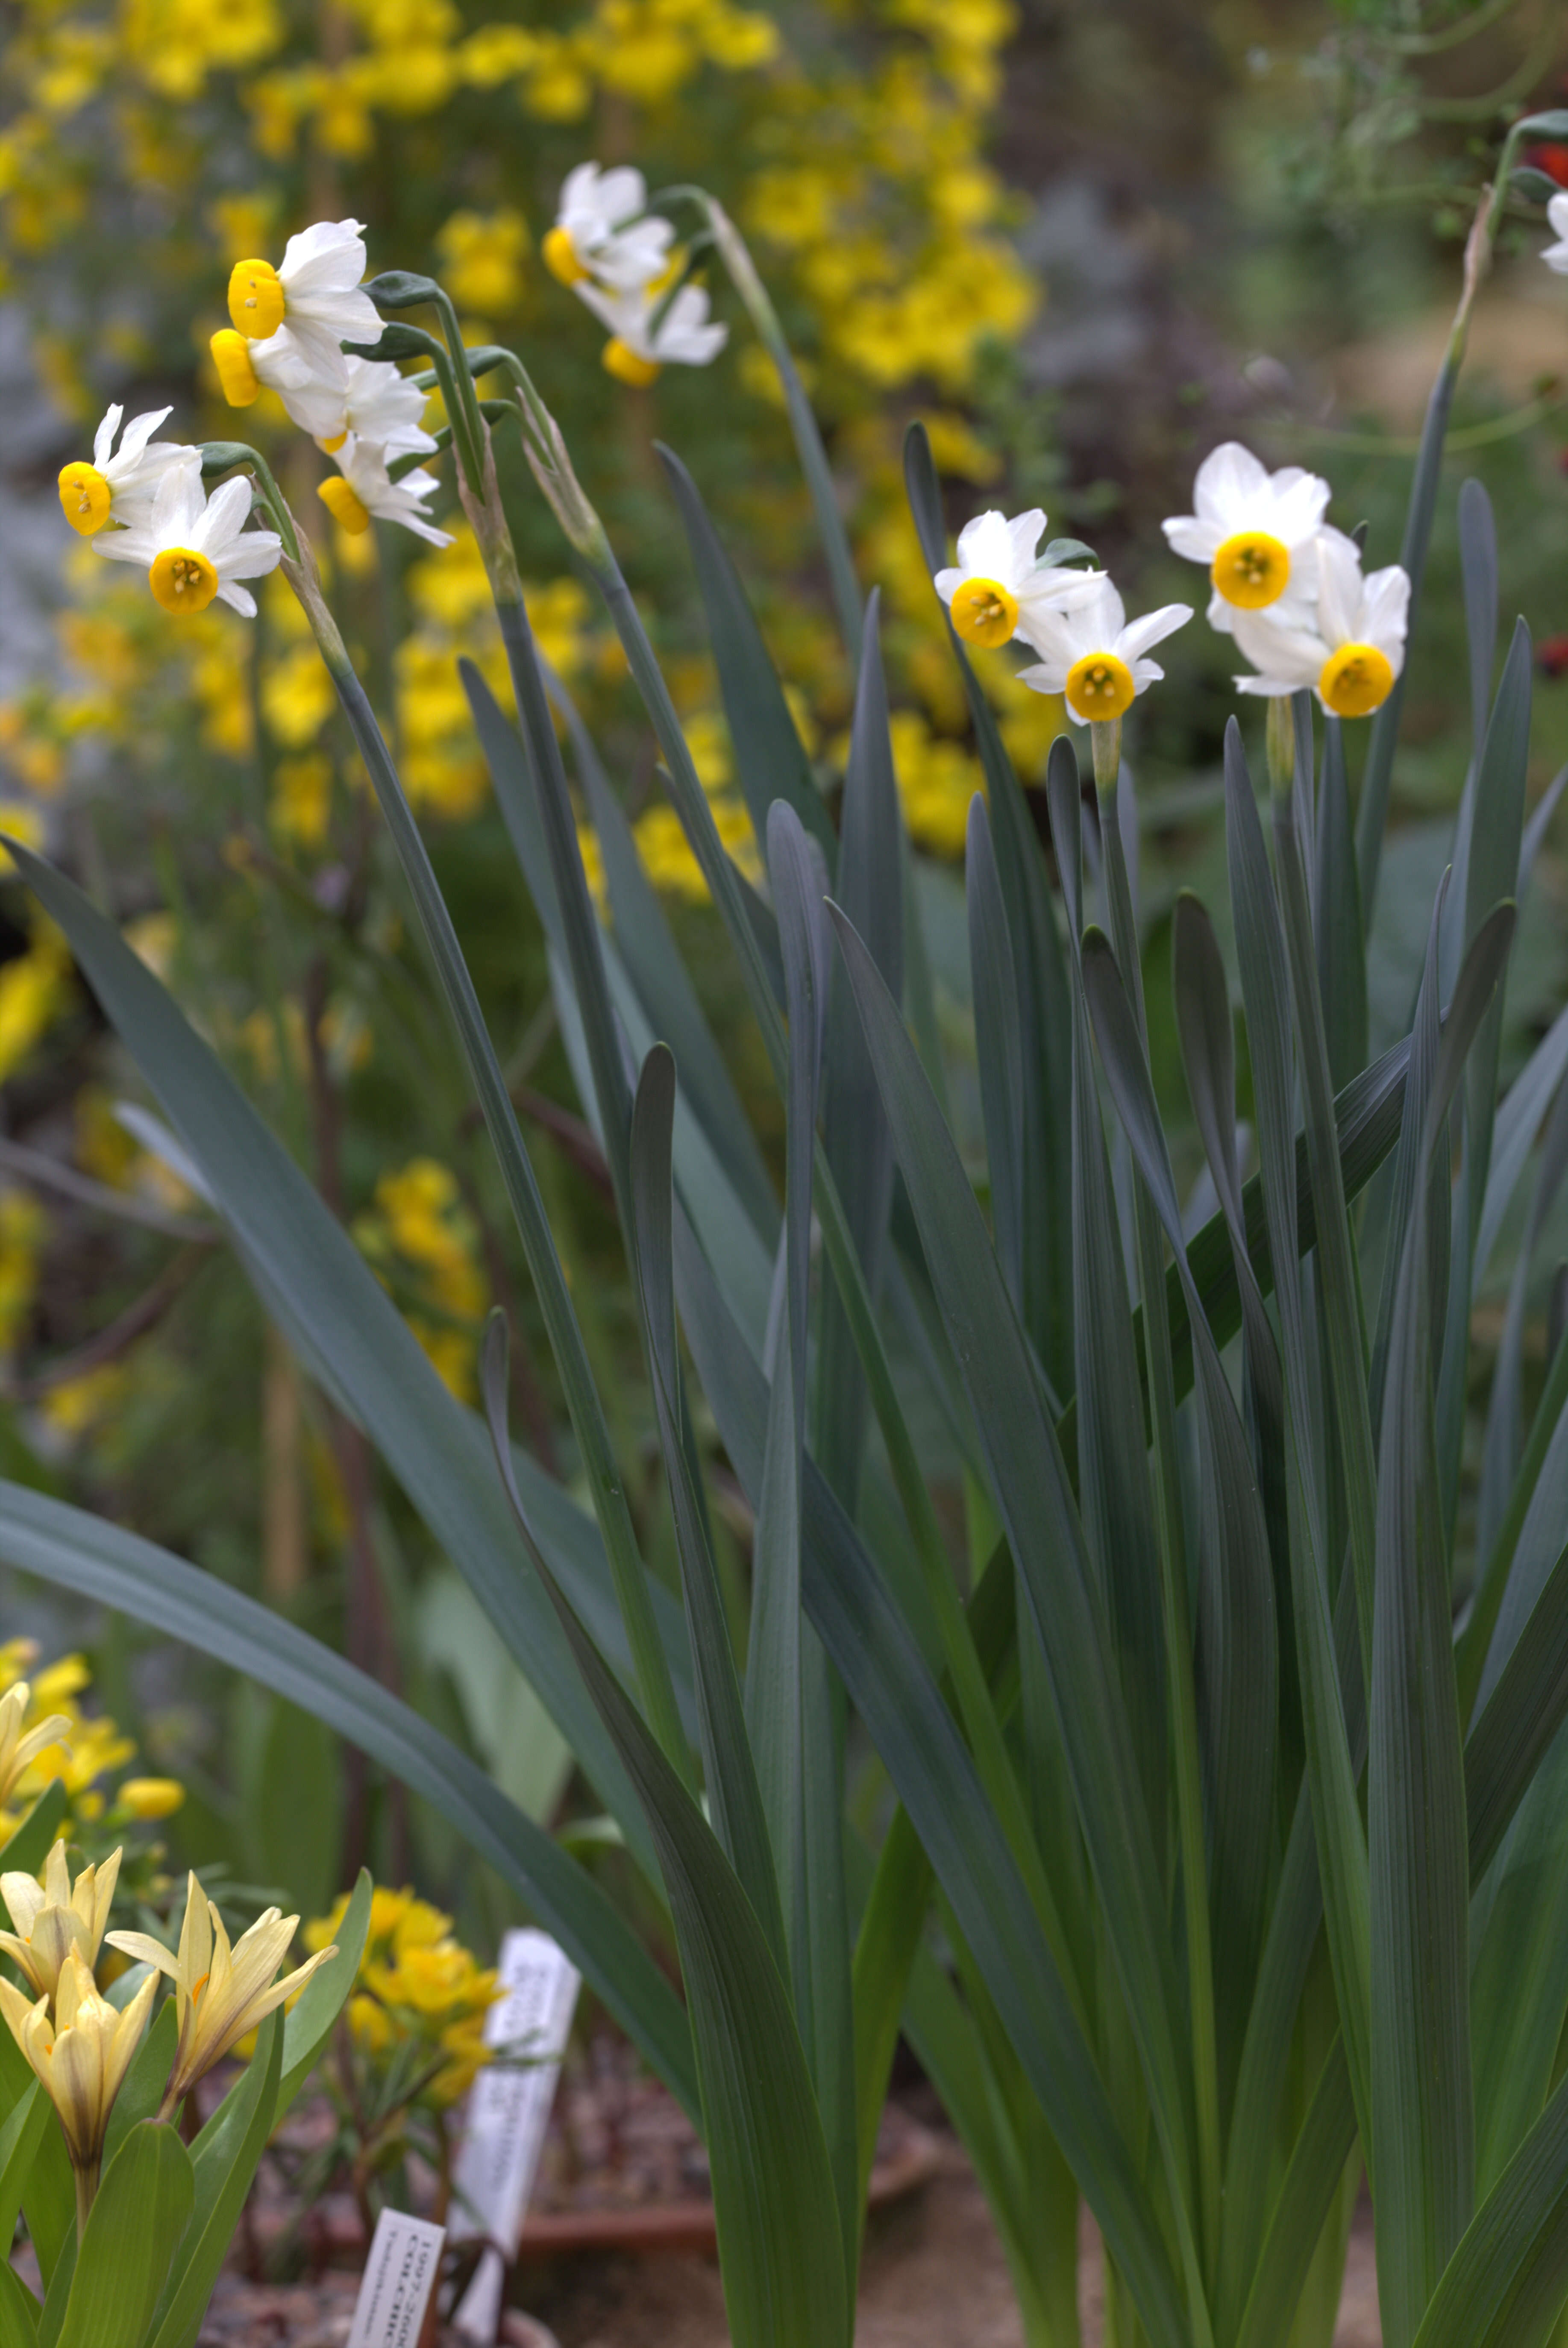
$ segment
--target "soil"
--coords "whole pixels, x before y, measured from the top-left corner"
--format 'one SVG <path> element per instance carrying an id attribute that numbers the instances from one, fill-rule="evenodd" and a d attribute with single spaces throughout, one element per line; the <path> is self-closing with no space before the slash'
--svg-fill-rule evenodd
<path id="1" fill-rule="evenodd" d="M 856 2340 L 861 2348 L 1023 2348 L 1007 2272 L 984 2200 L 962 2152 L 950 2137 L 942 2139 L 934 2175 L 916 2193 L 874 2215 L 868 2231 Z M 511 2292 L 531 2312 L 531 2323 L 510 2310 L 504 2348 L 728 2348 L 718 2272 L 711 2254 L 685 2252 L 638 2258 L 600 2252 L 520 2264 Z M 357 2284 L 356 2272 L 330 2271 L 310 2284 L 263 2286 L 225 2277 L 201 2338 L 201 2348 L 344 2348 Z M 1335 2348 L 1380 2348 L 1369 2210 L 1363 2205 L 1354 2228 Z M 1085 2348 L 1100 2348 L 1099 2248 L 1087 2220 L 1078 2272 Z"/>

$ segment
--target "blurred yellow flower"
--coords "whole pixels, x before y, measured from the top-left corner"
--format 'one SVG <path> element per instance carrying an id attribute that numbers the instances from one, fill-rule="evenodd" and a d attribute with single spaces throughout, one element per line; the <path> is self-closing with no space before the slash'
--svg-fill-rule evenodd
<path id="1" fill-rule="evenodd" d="M 456 304 L 489 316 L 504 317 L 515 309 L 523 291 L 523 263 L 530 246 L 529 231 L 521 212 L 510 206 L 485 214 L 468 209 L 453 213 L 438 232 L 438 275 Z"/>

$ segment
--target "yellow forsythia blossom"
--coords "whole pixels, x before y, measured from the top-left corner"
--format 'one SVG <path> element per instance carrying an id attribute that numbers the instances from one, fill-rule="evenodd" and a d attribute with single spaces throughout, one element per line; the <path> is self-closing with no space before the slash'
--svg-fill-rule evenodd
<path id="1" fill-rule="evenodd" d="M 479 1324 L 490 1299 L 480 1259 L 479 1231 L 450 1171 L 432 1159 L 421 1158 L 379 1178 L 370 1211 L 356 1220 L 355 1237 L 367 1256 L 396 1287 L 407 1286 L 440 1318 L 432 1320 L 429 1310 L 410 1312 L 408 1323 L 442 1379 L 460 1399 L 471 1399 L 475 1389 L 474 1361 Z"/>

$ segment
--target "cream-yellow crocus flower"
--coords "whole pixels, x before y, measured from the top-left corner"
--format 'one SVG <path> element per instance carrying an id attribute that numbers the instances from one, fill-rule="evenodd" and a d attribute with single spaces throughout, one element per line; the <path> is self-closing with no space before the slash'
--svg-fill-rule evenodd
<path id="1" fill-rule="evenodd" d="M 74 1725 L 66 1715 L 52 1715 L 24 1734 L 24 1725 L 30 1697 L 29 1684 L 23 1680 L 9 1688 L 0 1699 L 0 1807 L 4 1807 L 29 1764 L 50 1746 L 62 1740 Z"/>
<path id="2" fill-rule="evenodd" d="M 134 1960 L 156 1965 L 173 1981 L 179 2032 L 174 2062 L 160 2116 L 168 2118 L 194 2085 L 272 2011 L 295 1993 L 325 1961 L 336 1953 L 335 1945 L 321 1951 L 280 1982 L 273 1978 L 294 1939 L 300 1918 L 284 1917 L 275 1907 L 265 1911 L 232 1947 L 218 1908 L 204 1894 L 194 1873 L 189 1875 L 187 1905 L 177 1955 L 145 1933 L 110 1932 L 108 1942 Z"/>
<path id="3" fill-rule="evenodd" d="M 55 2019 L 51 2025 L 47 1996 L 31 2003 L 10 1983 L 0 1979 L 0 2012 L 59 2116 L 76 2177 L 78 2226 L 83 2226 L 97 2189 L 106 2133 L 112 2106 L 144 2033 L 156 1988 L 156 1976 L 150 1976 L 121 2013 L 98 1992 L 90 1968 L 73 1947 L 61 1966 L 55 1995 Z"/>
<path id="4" fill-rule="evenodd" d="M 65 1843 L 57 1840 L 48 1853 L 42 1887 L 32 1876 L 14 1870 L 0 1874 L 0 1891 L 16 1931 L 0 1933 L 0 1950 L 14 1960 L 28 1982 L 35 1996 L 54 1997 L 62 1965 L 74 1948 L 90 1969 L 96 1964 L 123 1855 L 118 1849 L 101 1867 L 88 1865 L 72 1885 Z"/>

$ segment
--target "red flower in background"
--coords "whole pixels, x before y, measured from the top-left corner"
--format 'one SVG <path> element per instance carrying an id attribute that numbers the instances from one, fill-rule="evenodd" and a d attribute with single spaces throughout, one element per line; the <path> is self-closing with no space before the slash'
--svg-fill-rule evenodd
<path id="1" fill-rule="evenodd" d="M 1527 152 L 1527 162 L 1552 179 L 1560 186 L 1568 188 L 1568 143 L 1546 143 L 1530 149 Z"/>
<path id="2" fill-rule="evenodd" d="M 1556 680 L 1568 674 L 1568 633 L 1559 633 L 1541 639 L 1536 648 L 1536 663 L 1542 673 L 1548 679 Z"/>

